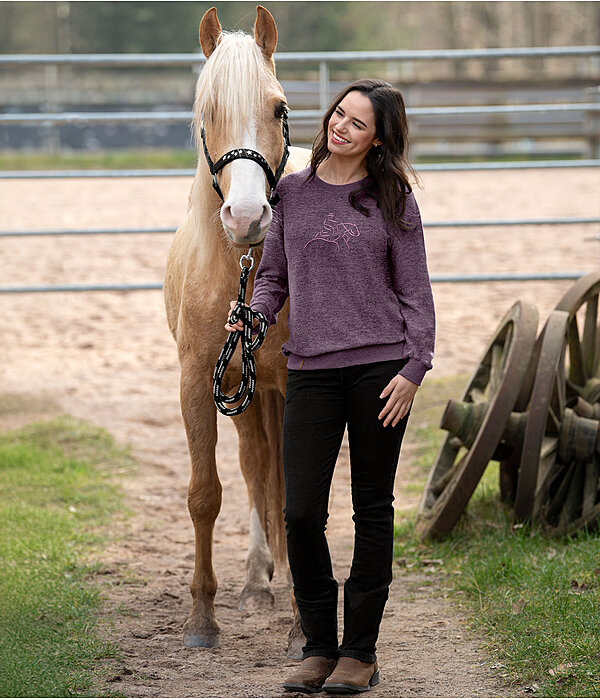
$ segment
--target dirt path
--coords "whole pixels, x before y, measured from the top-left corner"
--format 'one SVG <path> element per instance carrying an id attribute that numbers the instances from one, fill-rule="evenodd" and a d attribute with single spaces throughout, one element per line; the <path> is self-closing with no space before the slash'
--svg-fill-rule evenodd
<path id="1" fill-rule="evenodd" d="M 26 394 L 55 402 L 65 411 L 107 427 L 119 440 L 131 443 L 142 466 L 137 475 L 125 484 L 128 502 L 135 514 L 125 541 L 106 550 L 103 578 L 108 584 L 107 630 L 124 651 L 125 666 L 107 671 L 107 687 L 128 696 L 281 697 L 280 680 L 295 664 L 284 657 L 287 630 L 291 622 L 288 576 L 280 572 L 275 577 L 275 608 L 267 613 L 239 612 L 237 601 L 242 588 L 248 529 L 245 487 L 237 465 L 237 438 L 231 422 L 219 415 L 218 463 L 225 496 L 215 535 L 215 567 L 219 582 L 217 613 L 222 629 L 222 647 L 212 650 L 188 650 L 181 647 L 181 628 L 189 606 L 189 585 L 193 563 L 193 532 L 186 508 L 188 457 L 178 400 L 178 367 L 159 292 L 109 293 L 0 296 L 0 393 Z M 516 696 L 525 690 L 508 687 L 454 608 L 450 607 L 436 575 L 396 575 L 382 627 L 379 650 L 383 679 L 372 696 Z M 159 226 L 177 224 L 187 203 L 189 180 L 1 182 L 3 229 Z M 600 178 L 598 171 L 584 170 L 427 174 L 417 197 L 425 220 L 599 215 Z M 0 245 L 1 285 L 160 281 L 170 236 L 3 239 Z M 426 235 L 431 273 L 567 270 L 590 271 L 598 266 L 598 244 L 583 239 L 598 233 L 597 227 L 544 227 L 449 230 L 432 228 Z M 481 349 L 510 305 L 518 298 L 537 304 L 542 322 L 570 282 L 435 285 L 438 337 L 433 377 L 471 371 Z M 334 481 L 329 532 L 336 575 L 342 582 L 349 568 L 351 544 L 347 445 L 345 441 Z M 402 461 L 396 486 L 398 508 L 413 508 L 419 497 L 403 493 Z"/>

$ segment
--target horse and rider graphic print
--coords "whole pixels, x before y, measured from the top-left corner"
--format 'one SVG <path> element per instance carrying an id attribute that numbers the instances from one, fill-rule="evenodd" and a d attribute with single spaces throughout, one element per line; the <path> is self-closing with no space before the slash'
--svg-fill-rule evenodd
<path id="1" fill-rule="evenodd" d="M 304 247 L 305 249 L 311 243 L 315 241 L 323 241 L 335 244 L 338 250 L 341 249 L 338 242 L 341 238 L 349 249 L 348 242 L 351 237 L 356 237 L 360 236 L 360 231 L 356 223 L 341 223 L 336 221 L 334 213 L 328 213 L 324 219 L 323 226 L 314 237 L 308 241 Z"/>

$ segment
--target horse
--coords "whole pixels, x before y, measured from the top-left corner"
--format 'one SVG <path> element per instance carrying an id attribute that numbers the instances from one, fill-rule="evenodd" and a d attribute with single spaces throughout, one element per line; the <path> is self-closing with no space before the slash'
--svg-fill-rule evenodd
<path id="1" fill-rule="evenodd" d="M 282 159 L 285 145 L 282 124 L 287 108 L 286 98 L 276 77 L 273 56 L 278 38 L 274 18 L 264 7 L 258 6 L 253 36 L 240 32 L 223 32 L 214 7 L 205 13 L 199 27 L 200 46 L 207 59 L 196 85 L 192 127 L 198 147 L 198 162 L 184 219 L 175 234 L 166 262 L 164 292 L 167 321 L 177 345 L 180 367 L 180 400 L 191 461 L 191 476 L 188 489 L 188 507 L 195 532 L 195 566 L 191 585 L 192 607 L 183 629 L 183 644 L 189 647 L 218 647 L 220 630 L 214 607 L 217 582 L 212 563 L 213 528 L 221 506 L 222 492 L 215 456 L 217 440 L 217 414 L 212 391 L 213 369 L 227 335 L 224 326 L 231 300 L 236 298 L 240 271 L 240 252 L 252 246 L 257 264 L 272 217 L 263 167 L 253 160 L 239 159 L 229 163 L 218 173 L 219 199 L 203 149 L 213 162 L 231 149 L 251 149 L 263 155 L 274 173 Z M 286 559 L 281 444 L 284 398 L 287 370 L 280 345 L 288 339 L 288 305 L 287 301 L 256 355 L 257 391 L 248 409 L 232 418 L 238 433 L 240 465 L 249 495 L 249 545 L 246 560 L 246 579 L 240 597 L 241 609 L 272 607 L 274 598 L 270 585 L 275 565 Z M 241 381 L 241 353 L 238 346 L 223 381 L 223 391 L 231 395 Z M 307 166 L 310 151 L 290 146 L 285 173 Z M 302 641 L 299 620 L 292 596 L 296 620 L 289 634 L 288 655 L 298 657 Z M 247 294 L 253 293 L 250 279 Z"/>

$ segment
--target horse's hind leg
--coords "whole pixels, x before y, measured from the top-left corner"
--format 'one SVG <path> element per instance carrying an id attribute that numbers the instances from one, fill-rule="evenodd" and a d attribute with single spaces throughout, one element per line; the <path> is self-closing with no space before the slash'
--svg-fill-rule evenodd
<path id="1" fill-rule="evenodd" d="M 192 470 L 188 491 L 188 507 L 195 531 L 195 565 L 191 589 L 193 605 L 189 616 L 184 626 L 184 645 L 190 647 L 213 647 L 219 645 L 219 627 L 215 617 L 214 600 L 217 588 L 217 582 L 212 563 L 212 544 L 214 523 L 220 511 L 222 488 L 217 473 L 215 453 L 217 438 L 216 410 L 212 397 L 212 387 L 205 375 L 183 363 L 181 378 L 181 407 L 187 434 Z"/>
<path id="2" fill-rule="evenodd" d="M 246 562 L 247 578 L 239 600 L 241 609 L 271 607 L 274 601 L 270 583 L 274 570 L 274 554 L 280 561 L 286 557 L 283 545 L 283 495 L 280 470 L 280 451 L 269 437 L 268 432 L 271 428 L 269 420 L 276 423 L 277 419 L 267 415 L 270 407 L 262 392 L 256 394 L 252 403 L 243 413 L 233 419 L 237 428 L 239 440 L 239 458 L 248 493 L 250 510 L 250 540 Z"/>

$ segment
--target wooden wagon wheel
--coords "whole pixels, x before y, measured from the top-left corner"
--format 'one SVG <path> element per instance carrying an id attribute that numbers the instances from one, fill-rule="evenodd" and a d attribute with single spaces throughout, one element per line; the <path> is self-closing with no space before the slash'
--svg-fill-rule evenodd
<path id="1" fill-rule="evenodd" d="M 594 272 L 581 278 L 566 292 L 556 306 L 556 310 L 565 311 L 569 313 L 568 346 L 568 360 L 569 370 L 566 379 L 567 400 L 580 396 L 593 405 L 600 400 L 600 332 L 598 314 L 598 298 L 600 294 L 600 272 Z M 584 331 L 580 335 L 580 322 Z"/>
<path id="2" fill-rule="evenodd" d="M 568 350 L 573 344 L 570 318 L 568 311 L 553 311 L 543 329 L 539 360 L 528 411 L 522 415 L 527 417 L 520 451 L 520 464 L 514 516 L 520 520 L 531 519 L 538 522 L 553 535 L 571 534 L 585 526 L 590 526 L 600 517 L 600 403 L 591 404 L 578 395 L 568 396 L 574 385 L 569 378 Z"/>
<path id="3" fill-rule="evenodd" d="M 600 339 L 598 325 L 598 297 L 600 293 L 600 272 L 595 272 L 579 279 L 563 296 L 554 309 L 569 313 L 569 345 L 567 353 L 563 353 L 563 364 L 568 368 L 564 389 L 568 405 L 576 404 L 580 397 L 593 404 L 600 401 L 600 381 L 599 374 L 600 352 Z M 502 499 L 511 505 L 515 502 L 520 471 L 523 441 L 516 441 L 514 449 L 500 459 L 500 491 Z M 532 354 L 530 363 L 514 408 L 515 413 L 525 412 L 530 404 L 531 394 L 538 369 L 540 354 L 547 323 L 539 335 Z M 533 487 L 527 475 L 521 487 L 520 503 L 515 508 L 518 519 L 527 519 L 531 513 L 532 503 L 524 500 L 523 493 L 530 493 L 533 499 Z M 580 341 L 579 327 L 583 323 L 583 336 Z M 582 402 L 580 406 L 582 411 L 589 411 Z M 552 355 L 551 349 L 547 346 L 546 351 Z"/>
<path id="4" fill-rule="evenodd" d="M 600 324 L 598 313 L 600 289 L 600 271 L 581 277 L 565 294 L 555 308 L 569 313 L 568 326 L 561 370 L 564 384 L 563 392 L 565 404 L 559 437 L 557 460 L 561 468 L 550 473 L 546 482 L 538 480 L 539 487 L 534 504 L 533 517 L 541 522 L 550 533 L 558 536 L 573 533 L 582 528 L 593 525 L 600 516 L 600 458 L 598 451 L 600 444 Z"/>
<path id="5" fill-rule="evenodd" d="M 518 455 L 519 469 L 514 507 L 517 520 L 523 521 L 531 517 L 536 499 L 536 495 L 545 490 L 548 479 L 556 472 L 559 435 L 566 405 L 564 362 L 565 352 L 565 343 L 570 315 L 563 311 L 553 311 L 549 317 L 540 336 L 539 350 L 535 378 L 531 392 L 528 411 L 523 413 L 526 418 L 525 429 L 520 446 L 516 447 L 513 458 Z M 539 500 L 536 514 L 539 509 Z"/>
<path id="6" fill-rule="evenodd" d="M 559 330 L 555 323 L 556 338 L 547 344 L 549 362 L 552 354 L 558 361 L 556 374 L 552 387 L 540 388 L 540 394 L 550 389 L 548 422 L 543 429 L 540 420 L 532 422 L 531 408 L 536 406 L 536 399 L 532 392 L 530 411 L 520 470 L 518 490 L 524 493 L 531 487 L 532 477 L 527 471 L 536 471 L 534 456 L 535 445 L 543 434 L 534 492 L 520 501 L 521 508 L 515 510 L 517 517 L 531 517 L 542 524 L 551 534 L 559 536 L 573 533 L 582 528 L 594 524 L 600 516 L 600 377 L 600 333 L 598 313 L 598 298 L 600 294 L 600 272 L 594 272 L 582 278 L 569 289 L 558 303 L 551 317 L 564 312 L 562 348 L 558 346 Z M 521 478 L 525 478 L 529 485 L 525 481 L 521 490 Z"/>
<path id="7" fill-rule="evenodd" d="M 544 342 L 532 395 L 523 446 L 515 511 L 518 518 L 530 517 L 538 522 L 552 535 L 560 536 L 571 534 L 584 527 L 593 525 L 600 516 L 600 403 L 591 404 L 580 396 L 568 396 L 568 391 L 573 388 L 567 361 L 567 350 L 573 346 L 573 336 L 568 312 L 553 311 L 546 324 Z"/>
<path id="8" fill-rule="evenodd" d="M 441 421 L 441 427 L 448 431 L 431 469 L 418 514 L 417 529 L 422 538 L 443 536 L 451 530 L 462 514 L 501 438 L 528 368 L 535 339 L 538 320 L 537 307 L 517 301 L 503 318 L 475 370 L 468 382 L 459 401 L 449 401 Z"/>

